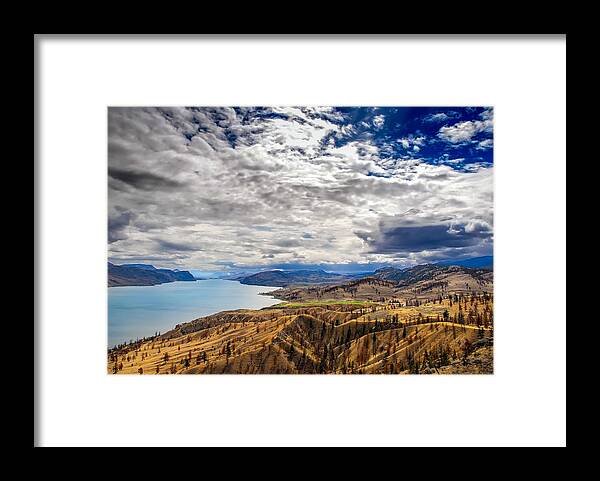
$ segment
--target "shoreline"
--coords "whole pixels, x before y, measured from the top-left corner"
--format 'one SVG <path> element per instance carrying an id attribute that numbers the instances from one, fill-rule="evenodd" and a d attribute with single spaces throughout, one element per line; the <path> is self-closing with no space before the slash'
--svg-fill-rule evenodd
<path id="1" fill-rule="evenodd" d="M 151 284 L 126 284 L 108 285 L 107 288 L 120 287 L 151 287 L 159 285 L 167 284 L 171 284 L 177 282 L 195 282 L 201 280 L 210 280 L 208 279 L 194 279 L 192 280 L 173 280 L 162 282 Z"/>
<path id="2" fill-rule="evenodd" d="M 128 340 L 110 345 L 108 341 L 108 329 L 107 332 L 107 348 L 109 352 L 119 346 L 134 343 L 141 339 L 150 338 L 157 332 L 164 333 L 174 329 L 178 326 L 198 320 L 206 317 L 228 312 L 243 310 L 257 311 L 277 305 L 286 301 L 271 295 L 268 291 L 257 293 L 257 295 L 269 297 L 275 302 L 271 305 L 257 308 L 249 307 L 241 307 L 230 309 L 223 309 L 208 313 L 192 317 L 180 322 L 173 322 L 164 332 L 160 330 L 155 330 L 153 334 L 137 336 Z M 198 281 L 234 281 L 241 285 L 249 287 L 271 288 L 277 290 L 274 286 L 257 286 L 240 283 L 239 280 L 211 278 L 205 278 L 192 281 L 173 281 L 149 285 L 130 285 L 108 286 L 108 290 L 112 287 L 134 287 L 138 288 L 153 287 L 172 284 L 180 282 L 190 283 Z M 107 323 L 110 327 L 110 309 L 107 318 Z"/>

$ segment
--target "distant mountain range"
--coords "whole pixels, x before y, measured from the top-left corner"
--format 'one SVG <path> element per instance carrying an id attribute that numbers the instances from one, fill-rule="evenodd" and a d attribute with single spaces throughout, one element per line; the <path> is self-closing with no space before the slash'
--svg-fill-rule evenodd
<path id="1" fill-rule="evenodd" d="M 444 261 L 433 264 L 428 264 L 407 268 L 385 267 L 372 272 L 344 274 L 329 272 L 322 270 L 271 270 L 248 274 L 242 274 L 230 278 L 244 284 L 283 287 L 294 285 L 321 284 L 342 282 L 371 277 L 381 280 L 393 282 L 397 284 L 405 282 L 415 282 L 430 275 L 431 271 L 439 267 L 455 266 L 476 269 L 493 269 L 493 256 L 486 256 L 455 261 Z"/>
<path id="2" fill-rule="evenodd" d="M 287 271 L 274 270 L 248 275 L 259 283 L 326 280 L 326 283 L 295 284 L 265 293 L 283 302 L 261 309 L 241 309 L 224 311 L 179 324 L 166 333 L 116 347 L 108 353 L 107 372 L 127 374 L 140 373 L 231 374 L 347 374 L 493 374 L 493 271 L 489 269 L 429 264 L 404 269 L 384 268 L 371 272 L 371 276 L 331 283 L 342 276 L 322 270 Z M 123 356 L 130 356 L 130 360 L 124 364 Z M 149 354 L 136 356 L 136 351 Z"/>
<path id="3" fill-rule="evenodd" d="M 108 287 L 123 286 L 148 286 L 177 281 L 192 281 L 196 280 L 190 272 L 186 271 L 163 269 L 159 269 L 151 265 L 141 264 L 132 264 L 116 265 L 108 262 Z"/>
<path id="4" fill-rule="evenodd" d="M 425 264 L 406 269 L 401 269 L 390 267 L 377 270 L 372 276 L 377 279 L 393 282 L 393 283 L 397 284 L 405 282 L 413 282 L 421 278 L 427 278 L 431 272 L 439 269 L 435 264 Z"/>
<path id="5" fill-rule="evenodd" d="M 476 268 L 460 266 L 445 266 L 437 264 L 425 264 L 406 269 L 388 268 L 379 269 L 369 276 L 332 284 L 304 285 L 292 285 L 267 293 L 277 298 L 292 302 L 347 300 L 352 299 L 377 301 L 382 302 L 386 299 L 418 299 L 432 300 L 446 295 L 450 292 L 461 293 L 465 295 L 474 292 L 486 292 L 491 293 L 493 289 L 493 273 L 490 269 Z"/>
<path id="6" fill-rule="evenodd" d="M 483 256 L 481 257 L 452 261 L 445 261 L 408 268 L 385 267 L 372 272 L 350 273 L 339 273 L 329 272 L 322 269 L 273 270 L 245 273 L 241 272 L 220 277 L 238 281 L 243 284 L 279 287 L 287 287 L 292 285 L 333 284 L 364 278 L 373 277 L 377 279 L 396 283 L 411 282 L 418 280 L 419 276 L 426 277 L 433 266 L 457 266 L 478 269 L 493 269 L 493 256 Z M 192 281 L 198 279 L 188 271 L 178 270 L 160 269 L 148 264 L 128 264 L 116 265 L 108 262 L 108 286 L 144 286 L 153 285 L 176 281 Z"/>
<path id="7" fill-rule="evenodd" d="M 153 271 L 157 271 L 158 270 L 155 266 L 147 264 L 122 264 L 121 267 L 127 267 L 136 268 Z"/>
<path id="8" fill-rule="evenodd" d="M 379 280 L 391 282 L 401 287 L 415 284 L 426 281 L 439 280 L 440 276 L 455 275 L 466 275 L 478 279 L 484 278 L 488 280 L 493 276 L 489 269 L 476 267 L 468 267 L 460 265 L 444 265 L 439 263 L 437 264 L 425 264 L 406 269 L 386 268 L 377 270 L 371 277 Z"/>
<path id="9" fill-rule="evenodd" d="M 298 285 L 303 284 L 310 284 L 333 283 L 350 279 L 352 277 L 328 272 L 321 270 L 301 270 L 291 271 L 273 270 L 271 271 L 265 271 L 246 276 L 235 279 L 244 284 L 283 287 L 294 284 Z"/>
<path id="10" fill-rule="evenodd" d="M 443 265 L 448 266 L 452 265 L 455 266 L 459 266 L 475 268 L 484 268 L 493 269 L 493 256 L 483 256 L 481 257 L 471 258 L 462 260 L 452 261 L 443 261 L 436 263 L 439 265 Z"/>

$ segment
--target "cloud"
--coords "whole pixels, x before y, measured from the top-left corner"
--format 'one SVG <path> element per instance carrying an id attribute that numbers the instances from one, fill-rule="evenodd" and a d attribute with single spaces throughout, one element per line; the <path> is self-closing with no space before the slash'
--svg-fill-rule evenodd
<path id="1" fill-rule="evenodd" d="M 454 252 L 461 257 L 484 255 L 490 253 L 493 243 L 493 222 L 491 180 L 491 169 L 480 167 L 471 173 L 458 174 L 452 169 L 441 165 L 437 171 L 418 163 L 416 171 L 422 170 L 418 178 L 426 180 L 429 190 L 436 194 L 418 196 L 422 201 L 401 214 L 380 214 L 376 223 L 371 224 L 370 228 L 356 230 L 355 234 L 364 244 L 367 251 L 373 255 L 385 255 L 410 264 L 452 257 Z"/>
<path id="2" fill-rule="evenodd" d="M 450 143 L 455 144 L 468 142 L 479 133 L 486 132 L 492 132 L 493 126 L 493 115 L 491 109 L 486 109 L 480 116 L 482 120 L 477 120 L 460 122 L 450 126 L 444 126 L 439 129 L 438 136 L 441 139 Z"/>
<path id="3" fill-rule="evenodd" d="M 298 247 L 302 245 L 302 244 L 299 240 L 295 239 L 279 239 L 274 241 L 274 245 L 281 247 L 289 248 L 290 247 Z"/>
<path id="4" fill-rule="evenodd" d="M 198 252 L 202 250 L 199 246 L 187 243 L 170 241 L 168 240 L 157 238 L 155 240 L 159 247 L 161 251 L 166 252 Z"/>
<path id="5" fill-rule="evenodd" d="M 127 239 L 126 230 L 134 216 L 133 216 L 131 212 L 124 212 L 119 210 L 116 214 L 109 215 L 108 222 L 108 242 L 111 243 L 121 240 Z"/>
<path id="6" fill-rule="evenodd" d="M 123 182 L 135 188 L 138 188 L 144 190 L 164 190 L 173 189 L 181 187 L 181 183 L 163 176 L 148 172 L 138 172 L 131 170 L 115 168 L 109 168 L 109 177 Z"/>
<path id="7" fill-rule="evenodd" d="M 409 136 L 401 138 L 395 141 L 402 145 L 403 148 L 408 150 L 412 148 L 413 150 L 418 152 L 420 149 L 420 147 L 424 145 L 426 141 L 426 136 L 417 136 L 409 135 Z"/>
<path id="8" fill-rule="evenodd" d="M 160 266 L 208 270 L 232 269 L 239 265 L 340 264 L 366 264 L 396 262 L 416 263 L 441 254 L 479 252 L 485 245 L 467 243 L 467 239 L 486 240 L 470 228 L 478 222 L 492 223 L 492 164 L 454 156 L 430 158 L 428 152 L 438 130 L 395 133 L 388 111 L 378 129 L 371 110 L 360 108 L 350 112 L 328 107 L 212 108 L 109 108 L 109 257 L 114 260 L 136 262 L 157 262 Z M 430 233 L 438 242 L 421 252 L 412 250 L 420 233 Z M 385 152 L 375 133 L 397 147 L 401 153 Z M 459 233 L 447 232 L 451 224 Z M 446 246 L 453 238 L 457 247 Z M 401 218 L 401 212 L 414 212 Z M 416 121 L 423 128 L 420 114 Z"/>
<path id="9" fill-rule="evenodd" d="M 448 111 L 444 112 L 441 112 L 433 114 L 429 114 L 422 119 L 423 122 L 436 123 L 440 123 L 448 121 L 452 119 L 460 118 L 458 117 L 462 116 L 457 112 L 453 111 Z"/>
<path id="10" fill-rule="evenodd" d="M 372 120 L 374 126 L 379 129 L 380 128 L 384 125 L 385 121 L 385 116 L 383 115 L 377 115 L 373 118 L 373 122 Z"/>
<path id="11" fill-rule="evenodd" d="M 491 238 L 492 234 L 489 229 L 474 229 L 473 226 L 482 224 L 471 223 L 466 225 L 460 224 L 444 224 L 417 226 L 400 226 L 386 225 L 384 220 L 376 234 L 357 233 L 369 246 L 372 253 L 388 254 L 421 252 L 452 248 L 460 248 L 477 246 Z"/>
<path id="12" fill-rule="evenodd" d="M 493 147 L 493 140 L 491 139 L 485 139 L 477 143 L 476 149 L 481 150 L 485 150 L 489 149 Z"/>
<path id="13" fill-rule="evenodd" d="M 444 154 L 439 160 L 438 158 L 438 163 L 448 165 L 458 165 L 462 164 L 466 160 L 464 157 L 456 158 L 450 158 L 449 154 Z"/>

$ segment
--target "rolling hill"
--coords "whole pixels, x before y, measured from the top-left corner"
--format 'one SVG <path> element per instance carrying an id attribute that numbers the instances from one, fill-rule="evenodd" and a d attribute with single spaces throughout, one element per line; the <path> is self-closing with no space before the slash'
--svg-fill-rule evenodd
<path id="1" fill-rule="evenodd" d="M 125 286 L 148 286 L 177 281 L 192 281 L 196 280 L 188 271 L 184 271 L 164 269 L 158 269 L 153 266 L 141 264 L 131 265 L 116 265 L 108 262 L 108 287 Z"/>
<path id="2" fill-rule="evenodd" d="M 333 285 L 317 286 L 291 286 L 273 291 L 271 295 L 291 302 L 328 299 L 347 300 L 365 300 L 384 301 L 388 299 L 395 298 L 404 302 L 434 298 L 447 295 L 451 292 L 455 293 L 468 294 L 472 292 L 486 292 L 491 293 L 493 289 L 493 272 L 483 269 L 474 269 L 457 266 L 443 266 L 432 264 L 426 264 L 407 269 L 386 268 L 376 271 L 372 276 Z"/>
<path id="3" fill-rule="evenodd" d="M 241 277 L 236 280 L 243 284 L 283 287 L 291 285 L 306 284 L 318 284 L 345 281 L 348 277 L 340 274 L 330 273 L 323 270 L 297 270 L 293 271 L 273 270 L 255 273 L 251 275 Z"/>
<path id="4" fill-rule="evenodd" d="M 326 302 L 309 305 L 287 305 L 255 311 L 249 310 L 227 311 L 183 324 L 164 334 L 112 350 L 108 354 L 108 371 L 117 374 L 212 374 L 221 373 L 244 374 L 281 374 L 302 373 L 306 374 L 379 373 L 391 374 L 438 373 L 444 368 L 447 372 L 490 373 L 492 368 L 491 350 L 481 351 L 476 359 L 472 359 L 475 352 L 494 343 L 491 315 L 492 301 L 490 297 L 479 296 L 468 322 L 457 318 L 459 310 L 471 301 L 465 299 L 450 306 L 450 299 L 424 304 L 418 307 L 401 307 L 396 304 L 367 302 Z"/>
<path id="5" fill-rule="evenodd" d="M 108 351 L 107 371 L 116 374 L 293 374 L 448 374 L 463 373 L 488 374 L 493 372 L 493 280 L 491 271 L 454 266 L 425 265 L 405 270 L 400 274 L 386 269 L 374 274 L 385 278 L 370 277 L 337 284 L 282 288 L 269 294 L 288 301 L 265 309 L 225 311 L 178 325 L 167 333 L 116 347 Z"/>

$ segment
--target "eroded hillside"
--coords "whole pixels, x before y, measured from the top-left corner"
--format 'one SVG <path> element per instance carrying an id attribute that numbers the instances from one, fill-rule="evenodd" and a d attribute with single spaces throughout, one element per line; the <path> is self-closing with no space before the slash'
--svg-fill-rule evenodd
<path id="1" fill-rule="evenodd" d="M 388 268 L 377 271 L 374 276 L 335 285 L 300 287 L 289 287 L 276 290 L 270 294 L 278 298 L 292 302 L 297 301 L 332 299 L 355 299 L 385 302 L 393 299 L 406 303 L 418 301 L 427 301 L 452 294 L 470 295 L 472 293 L 491 293 L 493 289 L 493 272 L 485 269 L 474 269 L 457 266 L 424 265 L 404 270 Z"/>
<path id="2" fill-rule="evenodd" d="M 493 299 L 489 293 L 471 291 L 470 294 L 452 294 L 426 300 L 406 301 L 392 297 L 384 302 L 352 299 L 285 303 L 272 308 L 223 312 L 180 325 L 165 334 L 114 349 L 108 353 L 108 371 L 117 374 L 194 374 L 225 373 L 240 374 L 349 373 L 362 374 L 381 373 L 398 374 L 421 373 L 443 373 L 463 364 L 465 373 L 491 373 L 491 363 L 475 365 L 466 363 L 482 343 L 491 344 L 493 337 Z M 387 284 L 373 284 L 370 289 L 383 289 Z"/>

